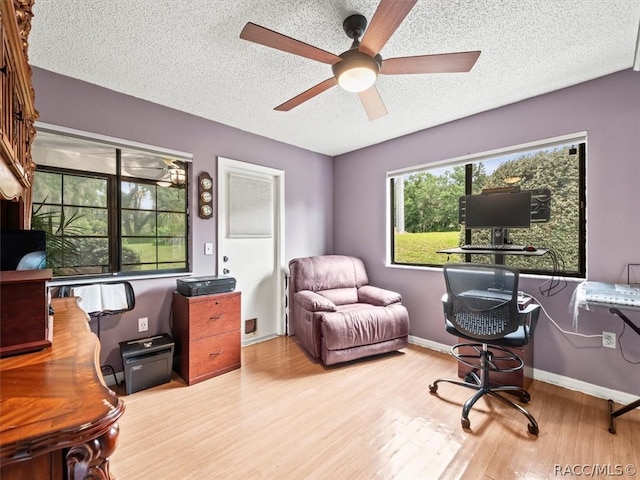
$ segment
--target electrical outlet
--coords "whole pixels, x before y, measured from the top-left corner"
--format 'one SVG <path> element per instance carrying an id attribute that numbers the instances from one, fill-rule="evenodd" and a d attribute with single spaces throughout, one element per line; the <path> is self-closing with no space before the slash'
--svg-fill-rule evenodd
<path id="1" fill-rule="evenodd" d="M 603 347 L 611 348 L 615 349 L 616 347 L 616 334 L 611 332 L 607 332 L 603 331 L 602 336 L 602 343 Z"/>
<path id="2" fill-rule="evenodd" d="M 138 331 L 141 332 L 148 331 L 148 317 L 138 318 Z"/>

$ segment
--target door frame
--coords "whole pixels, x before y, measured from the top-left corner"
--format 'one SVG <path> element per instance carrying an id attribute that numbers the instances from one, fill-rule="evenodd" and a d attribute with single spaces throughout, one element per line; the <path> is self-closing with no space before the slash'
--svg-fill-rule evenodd
<path id="1" fill-rule="evenodd" d="M 222 232 L 227 231 L 227 227 L 221 223 L 228 221 L 227 212 L 221 211 L 220 205 L 228 206 L 228 198 L 221 202 L 223 193 L 220 184 L 224 179 L 225 169 L 243 170 L 244 172 L 272 176 L 274 183 L 274 237 L 275 250 L 274 271 L 276 288 L 279 293 L 279 297 L 275 307 L 275 314 L 278 320 L 277 322 L 276 335 L 283 335 L 287 332 L 285 308 L 286 297 L 284 276 L 287 271 L 284 261 L 285 229 L 285 172 L 282 170 L 218 156 L 217 161 L 217 249 L 216 262 L 218 275 L 222 274 L 223 265 L 220 248 L 222 237 Z M 262 341 L 272 337 L 260 337 L 255 341 Z M 249 341 L 244 344 L 252 343 Z"/>

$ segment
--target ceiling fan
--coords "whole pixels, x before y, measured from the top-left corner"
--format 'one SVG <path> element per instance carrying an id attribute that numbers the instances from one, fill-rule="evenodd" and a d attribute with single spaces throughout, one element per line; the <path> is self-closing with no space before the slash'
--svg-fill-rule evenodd
<path id="1" fill-rule="evenodd" d="M 387 114 L 386 108 L 375 85 L 378 74 L 390 75 L 436 73 L 469 72 L 482 52 L 474 51 L 402 57 L 383 59 L 379 53 L 384 46 L 417 2 L 417 0 L 381 0 L 368 28 L 366 18 L 360 14 L 351 15 L 344 20 L 343 27 L 347 35 L 353 42 L 350 49 L 339 55 L 334 54 L 250 22 L 246 24 L 240 35 L 242 39 L 324 63 L 332 65 L 333 77 L 325 80 L 276 107 L 276 111 L 288 111 L 334 86 L 339 85 L 346 90 L 357 93 L 369 119 L 374 120 Z"/>
<path id="2" fill-rule="evenodd" d="M 161 172 L 158 176 L 153 176 L 157 184 L 164 187 L 173 185 L 178 186 L 183 186 L 186 182 L 186 172 L 184 162 L 168 159 L 162 159 L 165 165 L 161 166 L 128 165 L 123 166 L 123 170 L 151 170 Z"/>

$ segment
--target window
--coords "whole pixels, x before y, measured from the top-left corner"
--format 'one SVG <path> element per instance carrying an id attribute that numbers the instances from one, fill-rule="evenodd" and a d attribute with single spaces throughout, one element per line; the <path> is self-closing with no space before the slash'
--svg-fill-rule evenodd
<path id="1" fill-rule="evenodd" d="M 32 150 L 33 159 L 37 166 L 34 179 L 33 194 L 32 228 L 47 231 L 47 257 L 56 277 L 110 274 L 140 274 L 180 272 L 188 271 L 188 201 L 187 197 L 188 159 L 173 152 L 154 151 L 137 145 L 120 145 L 39 129 Z"/>
<path id="2" fill-rule="evenodd" d="M 390 258 L 392 264 L 404 265 L 441 266 L 450 261 L 491 263 L 496 260 L 490 255 L 444 254 L 437 251 L 469 244 L 496 244 L 493 229 L 467 229 L 459 220 L 459 199 L 465 195 L 486 193 L 490 191 L 532 191 L 532 222 L 530 228 L 512 228 L 507 231 L 508 243 L 530 245 L 549 250 L 548 254 L 537 256 L 504 255 L 504 263 L 529 273 L 552 274 L 581 277 L 585 275 L 585 165 L 586 147 L 585 138 L 581 136 L 524 147 L 520 147 L 431 167 L 423 167 L 389 174 L 390 230 Z M 550 215 L 536 215 L 535 209 L 546 202 L 550 209 Z"/>

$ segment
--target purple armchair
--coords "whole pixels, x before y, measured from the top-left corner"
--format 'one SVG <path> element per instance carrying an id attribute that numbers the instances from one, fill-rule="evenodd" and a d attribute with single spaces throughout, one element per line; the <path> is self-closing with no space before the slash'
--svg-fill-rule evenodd
<path id="1" fill-rule="evenodd" d="M 396 350 L 408 346 L 409 321 L 407 309 L 401 304 L 401 294 L 369 285 L 365 266 L 360 258 L 336 255 L 328 255 L 294 259 L 290 261 L 289 306 L 291 328 L 299 343 L 313 358 L 321 360 L 323 364 L 329 365 Z"/>

